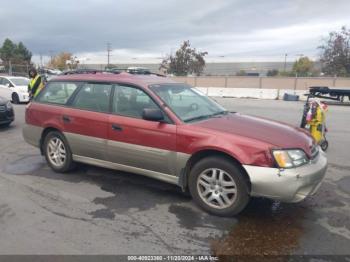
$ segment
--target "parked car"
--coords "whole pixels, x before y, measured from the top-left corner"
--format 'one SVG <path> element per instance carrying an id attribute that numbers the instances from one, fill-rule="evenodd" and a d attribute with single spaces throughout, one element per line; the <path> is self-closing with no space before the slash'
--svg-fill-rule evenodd
<path id="1" fill-rule="evenodd" d="M 8 126 L 13 122 L 15 117 L 13 107 L 11 103 L 8 99 L 1 97 L 0 98 L 0 126 Z"/>
<path id="2" fill-rule="evenodd" d="M 75 162 L 79 162 L 144 175 L 180 186 L 184 191 L 188 189 L 197 204 L 210 213 L 222 216 L 232 216 L 243 210 L 251 197 L 264 197 L 286 202 L 298 202 L 315 193 L 326 173 L 327 163 L 326 155 L 319 148 L 309 134 L 301 129 L 278 122 L 238 113 L 229 112 L 196 89 L 184 84 L 174 82 L 168 78 L 151 75 L 88 73 L 60 76 L 49 82 L 40 94 L 26 109 L 26 124 L 23 131 L 25 140 L 40 149 L 50 167 L 57 172 L 66 172 L 74 168 Z"/>
<path id="3" fill-rule="evenodd" d="M 30 80 L 29 79 L 25 77 L 5 76 L 0 76 L 0 96 L 1 96 L 12 101 L 13 103 L 17 104 L 23 102 L 29 102 L 28 84 Z"/>
<path id="4" fill-rule="evenodd" d="M 63 71 L 61 71 L 57 69 L 44 68 L 40 68 L 39 67 L 38 72 L 42 77 L 44 82 L 48 81 L 57 76 L 63 73 L 61 72 Z"/>

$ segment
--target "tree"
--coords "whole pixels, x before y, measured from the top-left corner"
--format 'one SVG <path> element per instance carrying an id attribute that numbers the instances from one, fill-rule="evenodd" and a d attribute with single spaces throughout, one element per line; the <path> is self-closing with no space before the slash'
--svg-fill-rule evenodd
<path id="1" fill-rule="evenodd" d="M 240 69 L 237 73 L 236 71 L 236 76 L 246 76 L 247 75 L 246 71 L 241 69 L 241 71 Z"/>
<path id="2" fill-rule="evenodd" d="M 67 52 L 62 52 L 55 56 L 54 56 L 48 64 L 48 67 L 57 69 L 64 70 L 68 68 L 71 69 L 76 69 L 79 63 L 79 62 L 76 57 L 74 57 L 71 53 Z"/>
<path id="3" fill-rule="evenodd" d="M 280 72 L 276 69 L 271 69 L 273 70 L 268 70 L 267 72 L 267 76 L 274 77 L 272 76 L 277 76 L 279 73 Z"/>
<path id="4" fill-rule="evenodd" d="M 1 59 L 4 63 L 6 65 L 8 64 L 10 60 L 14 58 L 15 54 L 16 45 L 9 39 L 5 39 L 3 45 L 0 50 L 0 57 Z"/>
<path id="5" fill-rule="evenodd" d="M 26 72 L 28 68 L 31 63 L 32 54 L 25 46 L 22 42 L 19 42 L 19 44 L 17 44 L 13 42 L 9 39 L 5 39 L 4 43 L 0 49 L 0 57 L 4 64 L 7 70 L 11 71 L 13 69 L 18 72 Z"/>
<path id="6" fill-rule="evenodd" d="M 293 68 L 293 73 L 298 76 L 308 76 L 310 75 L 313 68 L 313 61 L 311 61 L 308 57 L 304 56 L 302 57 L 301 57 L 294 63 Z"/>
<path id="7" fill-rule="evenodd" d="M 17 46 L 16 55 L 18 59 L 22 60 L 27 63 L 30 64 L 32 56 L 32 54 L 25 46 L 22 42 L 18 42 L 20 43 Z"/>
<path id="8" fill-rule="evenodd" d="M 205 52 L 197 52 L 196 48 L 191 48 L 190 41 L 184 41 L 180 48 L 176 51 L 175 56 L 171 55 L 164 59 L 161 64 L 159 70 L 165 70 L 169 73 L 178 76 L 185 76 L 189 74 L 194 74 L 198 76 L 203 72 L 205 65 L 205 61 L 204 57 L 209 53 Z"/>
<path id="9" fill-rule="evenodd" d="M 350 30 L 343 26 L 339 32 L 334 31 L 329 33 L 328 38 L 323 40 L 323 44 L 318 47 L 321 51 L 321 56 L 322 70 L 326 75 L 337 76 L 350 76 Z"/>

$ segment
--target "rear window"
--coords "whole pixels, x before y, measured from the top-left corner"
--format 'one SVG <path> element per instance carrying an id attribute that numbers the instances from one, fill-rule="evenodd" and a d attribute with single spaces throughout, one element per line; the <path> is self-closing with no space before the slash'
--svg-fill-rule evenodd
<path id="1" fill-rule="evenodd" d="M 101 112 L 109 112 L 109 101 L 112 88 L 111 84 L 88 83 L 85 83 L 79 91 L 74 99 L 72 106 L 80 109 L 84 109 L 92 111 Z"/>
<path id="2" fill-rule="evenodd" d="M 36 100 L 36 101 L 45 103 L 62 104 L 66 104 L 69 99 L 77 88 L 78 87 L 78 83 L 66 82 L 50 82 L 52 83 L 48 83 L 45 87 L 40 93 Z"/>

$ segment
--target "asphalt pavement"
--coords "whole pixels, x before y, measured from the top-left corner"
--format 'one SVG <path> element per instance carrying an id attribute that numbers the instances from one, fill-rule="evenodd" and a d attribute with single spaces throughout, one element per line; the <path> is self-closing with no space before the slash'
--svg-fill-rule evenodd
<path id="1" fill-rule="evenodd" d="M 80 165 L 76 171 L 68 174 L 58 174 L 51 171 L 37 149 L 25 143 L 21 134 L 24 121 L 25 105 L 15 105 L 16 121 L 8 128 L 0 128 L 0 254 L 131 254 L 135 255 L 156 254 L 202 254 L 228 254 L 245 255 L 264 254 L 268 255 L 291 254 L 336 255 L 350 254 L 350 152 L 350 127 L 349 123 L 350 107 L 342 106 L 330 106 L 327 117 L 329 148 L 328 152 L 329 166 L 325 180 L 317 194 L 298 204 L 285 204 L 262 199 L 253 199 L 245 210 L 238 217 L 224 218 L 208 215 L 194 204 L 189 196 L 182 194 L 180 189 L 174 186 L 141 176 L 84 165 Z M 220 98 L 216 100 L 231 111 L 251 114 L 299 125 L 303 106 L 301 102 Z"/>

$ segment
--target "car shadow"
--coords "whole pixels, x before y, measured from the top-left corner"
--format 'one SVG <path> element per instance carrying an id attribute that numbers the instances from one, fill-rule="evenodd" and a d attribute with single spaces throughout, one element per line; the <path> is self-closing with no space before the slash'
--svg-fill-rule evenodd
<path id="1" fill-rule="evenodd" d="M 113 206 L 120 211 L 125 209 L 136 208 L 143 210 L 148 209 L 156 204 L 168 202 L 186 202 L 192 199 L 183 193 L 180 187 L 144 176 L 125 172 L 112 170 L 79 163 L 76 169 L 64 174 L 56 173 L 49 168 L 45 161 L 44 157 L 39 155 L 32 155 L 22 157 L 11 163 L 8 163 L 2 170 L 4 173 L 14 175 L 27 175 L 46 178 L 47 179 L 63 181 L 73 183 L 79 183 L 83 182 L 97 185 L 102 190 L 119 196 Z M 115 201 L 112 199 L 97 198 L 93 201 L 97 204 L 106 204 Z"/>
<path id="2" fill-rule="evenodd" d="M 15 126 L 12 122 L 10 125 L 4 124 L 0 124 L 0 132 L 5 132 L 9 130 L 15 129 Z"/>
<path id="3" fill-rule="evenodd" d="M 77 168 L 73 171 L 65 174 L 56 173 L 51 170 L 46 163 L 44 157 L 37 155 L 33 155 L 20 158 L 13 162 L 6 165 L 2 170 L 5 174 L 20 176 L 30 176 L 41 177 L 47 179 L 67 182 L 76 184 L 81 183 L 87 183 L 92 184 L 98 187 L 103 191 L 109 193 L 107 197 L 95 197 L 91 202 L 105 207 L 89 213 L 93 218 L 114 219 L 116 214 L 125 214 L 136 213 L 156 209 L 150 212 L 155 212 L 158 206 L 163 206 L 169 211 L 158 214 L 161 217 L 165 217 L 172 213 L 177 219 L 179 224 L 188 230 L 192 230 L 196 228 L 210 228 L 213 230 L 220 230 L 223 232 L 228 230 L 238 221 L 234 218 L 224 218 L 211 215 L 202 210 L 195 205 L 188 193 L 183 193 L 181 187 L 141 175 L 107 169 L 83 164 L 79 164 Z"/>

